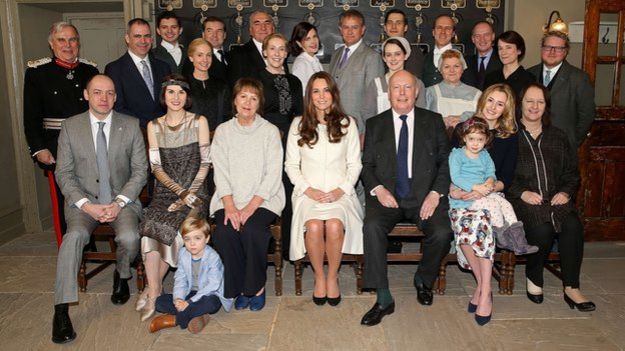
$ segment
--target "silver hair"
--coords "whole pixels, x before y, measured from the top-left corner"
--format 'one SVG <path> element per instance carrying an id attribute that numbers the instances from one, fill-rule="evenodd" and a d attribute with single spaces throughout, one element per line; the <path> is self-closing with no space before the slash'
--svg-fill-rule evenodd
<path id="1" fill-rule="evenodd" d="M 49 31 L 48 42 L 51 43 L 53 38 L 53 35 L 67 27 L 70 27 L 75 31 L 78 38 L 80 41 L 79 33 L 76 27 L 73 25 L 67 22 L 63 21 L 59 21 L 52 24 Z"/>

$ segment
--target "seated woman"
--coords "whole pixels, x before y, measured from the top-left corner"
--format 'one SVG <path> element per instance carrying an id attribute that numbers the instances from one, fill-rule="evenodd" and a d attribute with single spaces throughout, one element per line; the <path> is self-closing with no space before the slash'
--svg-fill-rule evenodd
<path id="1" fill-rule="evenodd" d="M 213 235 L 213 245 L 223 260 L 225 282 L 224 297 L 235 298 L 235 308 L 239 310 L 249 308 L 254 311 L 261 310 L 265 304 L 265 293 L 267 253 L 271 237 L 269 226 L 280 215 L 285 203 L 285 197 L 281 179 L 283 154 L 279 129 L 257 114 L 263 107 L 263 89 L 261 83 L 252 78 L 241 78 L 235 84 L 233 90 L 233 110 L 237 112 L 234 118 L 221 124 L 215 132 L 211 150 L 211 158 L 214 168 L 215 195 L 211 198 L 210 209 L 211 216 L 215 217 L 216 229 Z"/>
<path id="2" fill-rule="evenodd" d="M 531 244 L 539 247 L 538 253 L 528 256 L 526 268 L 527 286 L 527 296 L 533 303 L 543 303 L 543 268 L 557 236 L 561 261 L 562 281 L 564 288 L 564 300 L 571 308 L 586 312 L 595 310 L 595 304 L 581 293 L 579 279 L 583 253 L 583 226 L 573 200 L 578 188 L 580 180 L 576 157 L 565 132 L 551 125 L 549 116 L 550 100 L 549 92 L 541 84 L 531 83 L 521 94 L 522 113 L 517 164 L 514 179 L 508 191 L 509 197 L 519 218 L 524 222 L 527 241 Z"/>
<path id="3" fill-rule="evenodd" d="M 302 95 L 305 95 L 305 89 L 311 76 L 317 72 L 323 71 L 323 68 L 318 58 L 315 56 L 320 48 L 320 42 L 317 30 L 315 26 L 307 22 L 299 22 L 293 29 L 291 39 L 289 43 L 291 52 L 295 59 L 292 66 L 292 73 L 300 80 L 302 87 Z"/>
<path id="4" fill-rule="evenodd" d="M 365 120 L 391 108 L 388 93 L 388 83 L 391 76 L 395 73 L 404 69 L 406 61 L 411 54 L 411 47 L 408 41 L 402 37 L 389 37 L 382 45 L 382 57 L 388 69 L 387 73 L 380 77 L 376 77 L 367 88 L 365 98 L 362 104 L 362 114 L 365 118 Z M 417 107 L 425 108 L 425 87 L 422 81 L 416 77 L 417 85 L 417 92 L 418 96 L 416 102 Z"/>
<path id="5" fill-rule="evenodd" d="M 499 83 L 504 83 L 509 85 L 515 94 L 515 98 L 519 98 L 521 91 L 531 83 L 536 81 L 535 77 L 521 66 L 520 62 L 523 58 L 525 54 L 525 43 L 523 37 L 518 33 L 514 31 L 508 31 L 501 34 L 497 40 L 497 48 L 499 57 L 503 65 L 501 69 L 488 73 L 485 79 L 484 87 Z"/>
<path id="6" fill-rule="evenodd" d="M 453 128 L 460 122 L 468 119 L 475 113 L 478 100 L 481 95 L 481 91 L 460 81 L 462 75 L 467 66 L 462 54 L 456 50 L 452 49 L 444 52 L 439 59 L 439 65 L 443 80 L 439 83 L 429 87 L 426 90 L 426 108 L 430 110 L 441 114 L 446 127 Z"/>
<path id="7" fill-rule="evenodd" d="M 333 306 L 337 306 L 341 299 L 338 283 L 338 271 L 340 266 L 342 253 L 355 254 L 363 254 L 362 230 L 363 210 L 355 191 L 354 186 L 358 180 L 361 168 L 359 136 L 355 120 L 347 116 L 340 106 L 339 94 L 336 84 L 327 72 L 318 72 L 312 76 L 307 87 L 305 110 L 303 116 L 294 120 L 289 131 L 286 152 L 285 170 L 294 185 L 293 200 L 293 217 L 291 233 L 290 256 L 292 260 L 302 259 L 307 251 L 315 274 L 315 287 L 312 300 L 318 305 L 323 305 L 326 301 Z M 324 254 L 328 260 L 328 274 L 324 274 Z"/>
<path id="8" fill-rule="evenodd" d="M 227 84 L 221 80 L 213 77 L 209 77 L 208 72 L 212 63 L 212 47 L 209 42 L 201 38 L 197 38 L 190 43 L 188 49 L 188 57 L 194 68 L 193 73 L 189 76 L 190 94 L 193 101 L 190 111 L 206 117 L 207 118 L 210 130 L 214 131 L 218 125 L 231 117 L 230 98 L 230 92 Z"/>
<path id="9" fill-rule="evenodd" d="M 167 109 L 166 115 L 148 123 L 147 130 L 150 162 L 153 174 L 157 180 L 152 199 L 148 207 L 144 209 L 143 220 L 140 225 L 141 241 L 141 251 L 145 265 L 145 270 L 149 285 L 139 297 L 136 304 L 136 310 L 141 312 L 142 322 L 148 319 L 155 313 L 155 300 L 162 292 L 162 281 L 169 268 L 177 266 L 178 254 L 183 244 L 182 239 L 178 231 L 182 222 L 193 212 L 196 216 L 206 216 L 208 207 L 208 193 L 205 179 L 209 169 L 209 130 L 207 120 L 202 116 L 186 111 L 191 104 L 188 82 L 181 75 L 173 74 L 166 77 L 162 84 L 161 102 Z"/>

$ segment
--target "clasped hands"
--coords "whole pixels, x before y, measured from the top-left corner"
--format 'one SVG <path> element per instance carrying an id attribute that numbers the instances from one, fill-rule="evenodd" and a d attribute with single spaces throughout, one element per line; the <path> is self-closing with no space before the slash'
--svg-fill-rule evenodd
<path id="1" fill-rule="evenodd" d="M 82 205 L 81 209 L 88 214 L 95 220 L 102 223 L 112 222 L 115 221 L 121 209 L 120 205 L 114 201 L 109 204 L 96 204 L 88 202 Z"/>
<path id="2" fill-rule="evenodd" d="M 190 192 L 185 190 L 179 194 L 179 199 L 168 207 L 168 212 L 174 212 L 186 205 L 187 206 L 192 209 L 196 208 L 202 204 L 202 200 L 199 198 L 197 196 L 194 192 Z"/>
<path id="3" fill-rule="evenodd" d="M 440 197 L 439 194 L 433 191 L 430 191 L 422 203 L 419 216 L 422 220 L 426 220 L 432 216 L 440 201 Z M 391 192 L 387 190 L 384 186 L 379 186 L 375 191 L 376 197 L 382 206 L 389 208 L 398 208 L 399 206 L 395 198 Z"/>
<path id="4" fill-rule="evenodd" d="M 528 204 L 533 205 L 539 205 L 543 203 L 543 197 L 539 194 L 535 192 L 529 191 L 524 191 L 521 195 L 521 199 Z M 550 202 L 551 206 L 563 205 L 569 202 L 570 198 L 568 194 L 564 192 L 557 192 L 553 197 Z"/>
<path id="5" fill-rule="evenodd" d="M 329 192 L 324 192 L 320 190 L 310 187 L 308 187 L 304 192 L 304 194 L 313 200 L 322 203 L 329 203 L 338 201 L 344 194 L 344 190 L 337 188 Z"/>
<path id="6" fill-rule="evenodd" d="M 185 300 L 181 299 L 177 299 L 174 301 L 174 305 L 177 311 L 180 312 L 184 311 L 189 305 L 189 303 Z"/>

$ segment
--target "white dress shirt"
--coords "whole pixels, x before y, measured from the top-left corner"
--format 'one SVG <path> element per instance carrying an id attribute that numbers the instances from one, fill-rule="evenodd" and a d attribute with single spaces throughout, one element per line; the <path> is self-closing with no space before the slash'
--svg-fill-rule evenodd
<path id="1" fill-rule="evenodd" d="M 263 53 L 262 47 L 262 43 L 257 41 L 253 38 L 252 37 L 252 41 L 255 45 L 258 51 L 263 59 L 265 63 L 265 65 L 267 65 L 267 61 L 264 56 Z"/>
<path id="2" fill-rule="evenodd" d="M 453 48 L 451 43 L 450 43 L 446 45 L 440 48 L 439 48 L 435 45 L 433 53 L 433 63 L 436 68 L 439 69 L 439 61 L 441 56 L 444 52 Z"/>
<path id="3" fill-rule="evenodd" d="M 150 73 L 151 75 L 152 73 L 152 69 L 150 64 L 150 60 L 147 54 L 144 58 L 141 58 L 133 53 L 132 51 L 128 50 L 128 52 L 138 70 L 142 77 L 143 77 L 143 66 L 141 62 L 141 61 L 145 61 L 149 69 Z"/>
<path id="4" fill-rule="evenodd" d="M 542 79 L 543 83 L 545 81 L 546 71 L 549 70 L 550 72 L 550 81 L 553 81 L 553 79 L 562 65 L 562 62 L 556 66 L 552 68 L 548 68 L 547 66 L 543 64 L 543 69 L 542 73 L 543 75 Z"/>
<path id="5" fill-rule="evenodd" d="M 362 43 L 363 39 L 361 38 L 360 40 L 351 46 L 345 46 L 349 48 L 349 50 L 347 58 L 348 62 L 351 56 L 358 48 Z"/>
<path id="6" fill-rule="evenodd" d="M 162 41 L 161 42 L 161 46 L 167 50 L 167 51 L 172 57 L 177 65 L 179 65 L 181 61 L 182 57 L 182 51 L 179 44 L 176 41 L 175 45 L 174 45 L 164 40 Z"/>

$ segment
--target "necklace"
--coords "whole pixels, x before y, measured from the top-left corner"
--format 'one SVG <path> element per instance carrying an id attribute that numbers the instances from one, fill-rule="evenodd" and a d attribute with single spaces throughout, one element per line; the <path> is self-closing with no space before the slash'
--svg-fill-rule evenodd
<path id="1" fill-rule="evenodd" d="M 539 125 L 539 126 L 531 130 L 527 128 L 526 129 L 530 134 L 531 136 L 535 138 L 537 136 L 542 132 L 542 125 Z"/>
<path id="2" fill-rule="evenodd" d="M 165 120 L 165 124 L 170 128 L 176 128 L 180 126 L 184 121 L 186 118 L 186 112 L 181 119 L 176 123 L 172 125 L 172 124 L 169 123 L 168 118 L 172 119 L 174 118 L 169 115 L 166 115 Z"/>

